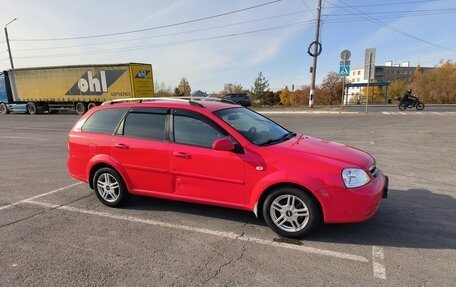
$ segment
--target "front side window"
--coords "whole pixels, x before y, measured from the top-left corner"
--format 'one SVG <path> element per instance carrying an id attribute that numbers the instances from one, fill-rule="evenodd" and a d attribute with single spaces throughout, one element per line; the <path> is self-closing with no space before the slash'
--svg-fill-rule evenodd
<path id="1" fill-rule="evenodd" d="M 129 137 L 160 141 L 165 141 L 165 132 L 166 114 L 142 113 L 130 112 L 125 119 L 123 130 L 123 135 Z"/>
<path id="2" fill-rule="evenodd" d="M 178 143 L 197 146 L 211 148 L 213 143 L 217 139 L 222 138 L 228 136 L 226 132 L 200 119 L 187 115 L 182 115 L 176 114 L 173 116 L 174 120 L 173 126 L 174 128 L 174 141 Z"/>
<path id="3" fill-rule="evenodd" d="M 295 134 L 288 131 L 267 118 L 245 108 L 231 108 L 214 112 L 215 115 L 227 123 L 231 126 L 251 142 L 257 145 L 264 145 L 276 143 L 287 140 L 295 135 Z"/>
<path id="4" fill-rule="evenodd" d="M 82 131 L 85 132 L 104 134 L 112 134 L 125 114 L 129 108 L 111 108 L 109 109 L 104 109 L 96 112 L 89 117 L 85 122 L 82 127 Z"/>

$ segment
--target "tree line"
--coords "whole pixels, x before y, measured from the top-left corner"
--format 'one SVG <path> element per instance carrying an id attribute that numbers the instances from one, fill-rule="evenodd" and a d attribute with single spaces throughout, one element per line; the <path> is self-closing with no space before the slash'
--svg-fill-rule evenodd
<path id="1" fill-rule="evenodd" d="M 410 83 L 399 80 L 396 80 L 390 83 L 387 95 L 385 88 L 377 87 L 363 88 L 359 94 L 351 97 L 349 102 L 354 103 L 364 102 L 368 93 L 369 95 L 369 103 L 396 103 L 400 99 L 407 89 L 413 88 L 413 94 L 419 95 L 420 99 L 427 103 L 442 104 L 456 104 L 456 63 L 450 60 L 447 61 L 443 61 L 434 69 L 426 71 L 419 67 L 417 67 Z M 270 91 L 269 82 L 261 71 L 250 88 L 246 90 L 241 84 L 233 83 L 225 83 L 222 90 L 211 94 L 212 96 L 220 98 L 228 94 L 235 93 L 246 93 L 252 97 L 253 104 L 258 106 L 265 105 L 271 106 L 275 105 L 294 106 L 307 105 L 309 100 L 310 86 L 304 85 L 295 89 L 294 85 L 290 87 L 286 86 L 278 91 Z M 316 105 L 340 105 L 342 100 L 343 79 L 337 72 L 332 71 L 325 76 L 321 84 L 317 86 L 314 92 Z M 187 97 L 191 95 L 191 88 L 188 80 L 184 77 L 179 82 L 177 86 L 173 88 L 162 83 L 155 82 L 155 93 L 157 97 L 185 96 Z"/>

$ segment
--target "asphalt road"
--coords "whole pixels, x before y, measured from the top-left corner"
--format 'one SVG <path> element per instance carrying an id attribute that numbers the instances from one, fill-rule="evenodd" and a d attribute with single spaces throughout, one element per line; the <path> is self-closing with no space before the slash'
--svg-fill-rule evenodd
<path id="1" fill-rule="evenodd" d="M 456 105 L 426 105 L 424 110 L 422 111 L 425 112 L 450 112 L 455 111 L 456 113 Z M 397 105 L 369 105 L 368 108 L 368 113 L 371 112 L 384 112 L 382 111 L 391 112 L 397 112 L 401 111 L 399 110 Z M 345 108 L 343 109 L 350 111 L 365 112 L 366 107 L 364 106 L 366 105 L 348 105 L 343 107 Z M 414 111 L 416 112 L 417 110 L 413 108 L 414 109 L 407 109 L 407 111 Z"/>
<path id="2" fill-rule="evenodd" d="M 273 119 L 294 131 L 341 142 L 366 150 L 376 157 L 378 165 L 390 178 L 390 197 L 383 201 L 377 215 L 365 223 L 322 226 L 316 233 L 302 240 L 281 239 L 251 213 L 229 209 L 139 197 L 134 197 L 130 205 L 122 209 L 110 209 L 100 204 L 90 189 L 69 177 L 66 170 L 66 139 L 68 131 L 76 119 L 77 115 L 9 115 L 0 117 L 0 286 L 99 285 L 204 286 L 456 286 L 456 114 L 390 114 L 374 113 L 368 116 L 360 114 L 303 114 L 271 115 Z"/>

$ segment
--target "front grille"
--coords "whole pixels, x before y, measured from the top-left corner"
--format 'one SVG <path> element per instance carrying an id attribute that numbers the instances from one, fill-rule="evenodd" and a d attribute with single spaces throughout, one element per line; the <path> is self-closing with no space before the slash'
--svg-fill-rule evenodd
<path id="1" fill-rule="evenodd" d="M 369 171 L 376 180 L 378 177 L 378 171 L 376 167 L 376 166 L 375 162 L 369 169 Z"/>

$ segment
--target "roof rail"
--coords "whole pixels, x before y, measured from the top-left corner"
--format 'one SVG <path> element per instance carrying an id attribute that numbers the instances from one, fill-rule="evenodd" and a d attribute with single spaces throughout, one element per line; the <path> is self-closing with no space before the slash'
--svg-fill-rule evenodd
<path id="1" fill-rule="evenodd" d="M 117 103 L 136 102 L 142 103 L 143 102 L 166 101 L 171 101 L 186 102 L 192 105 L 203 107 L 205 106 L 200 103 L 196 102 L 197 101 L 217 101 L 231 104 L 235 104 L 235 102 L 229 100 L 223 99 L 214 98 L 200 97 L 152 97 L 148 98 L 132 98 L 118 99 L 106 101 L 101 104 L 104 105 L 108 105 Z"/>

